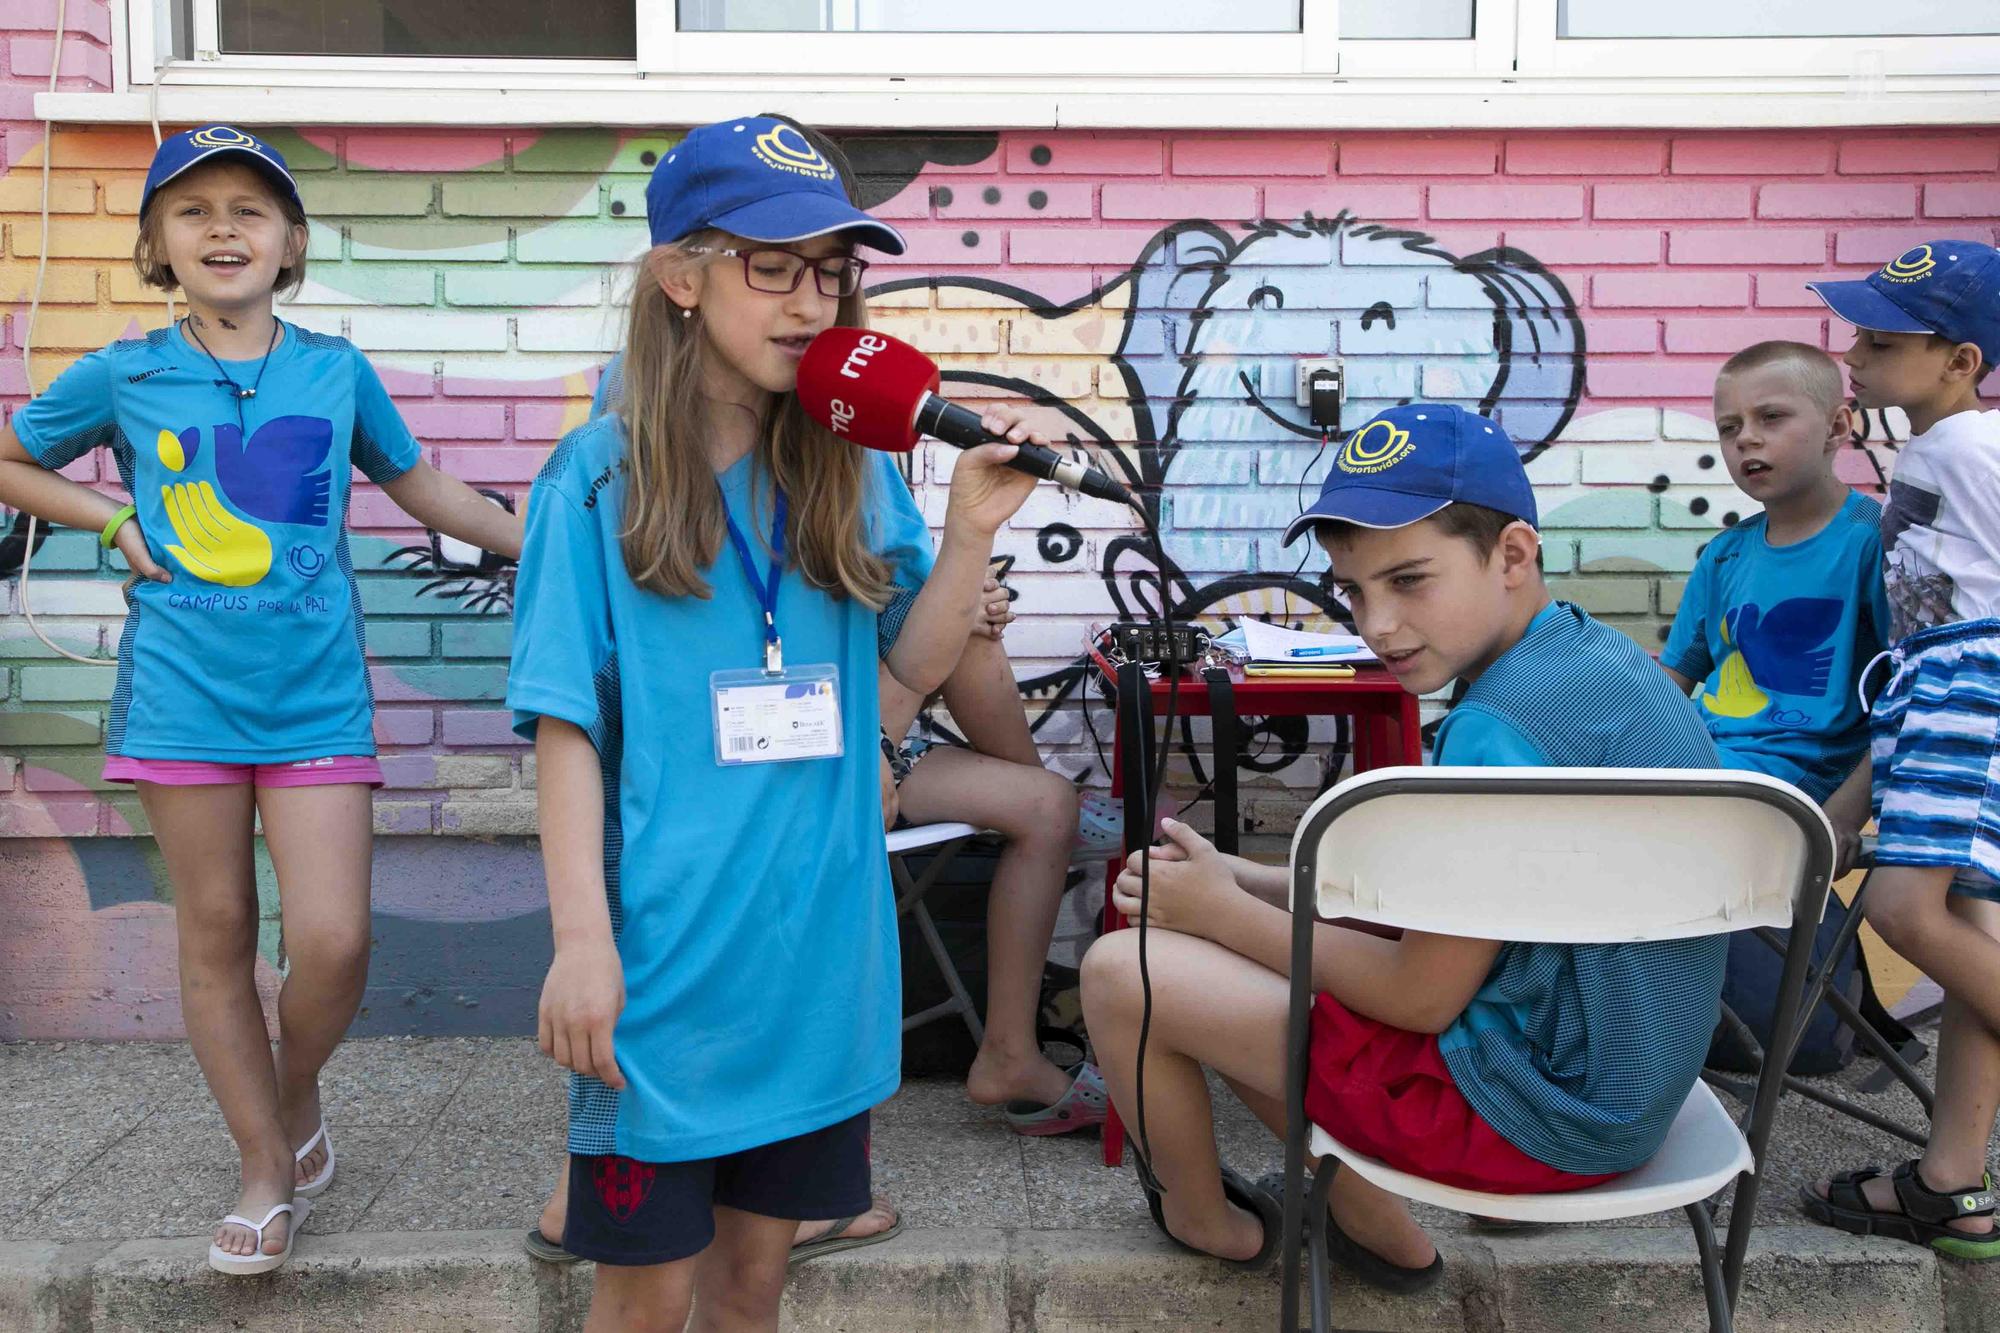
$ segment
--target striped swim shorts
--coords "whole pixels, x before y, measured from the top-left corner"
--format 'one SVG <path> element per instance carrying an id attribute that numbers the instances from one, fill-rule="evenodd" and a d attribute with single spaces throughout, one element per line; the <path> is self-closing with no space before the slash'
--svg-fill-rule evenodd
<path id="1" fill-rule="evenodd" d="M 1878 826 L 1877 864 L 1958 867 L 1952 892 L 2000 902 L 2000 618 L 1937 626 L 1907 637 L 1888 656 L 1893 674 L 1871 708 L 1872 786 Z"/>

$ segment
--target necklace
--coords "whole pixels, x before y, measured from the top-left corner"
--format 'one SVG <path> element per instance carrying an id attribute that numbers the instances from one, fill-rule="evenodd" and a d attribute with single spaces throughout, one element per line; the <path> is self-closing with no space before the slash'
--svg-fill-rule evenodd
<path id="1" fill-rule="evenodd" d="M 202 340 L 191 316 L 182 319 L 182 329 L 209 358 L 220 376 L 214 383 L 231 393 L 236 402 L 239 419 L 239 427 L 243 427 L 243 402 L 256 396 L 261 380 L 277 342 L 283 322 L 274 318 L 270 341 L 260 362 L 252 386 L 245 388 L 231 378 L 221 362 Z"/>

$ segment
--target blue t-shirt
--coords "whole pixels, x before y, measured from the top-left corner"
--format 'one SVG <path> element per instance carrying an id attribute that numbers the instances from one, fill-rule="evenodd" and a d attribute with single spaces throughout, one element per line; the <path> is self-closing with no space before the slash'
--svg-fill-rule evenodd
<path id="1" fill-rule="evenodd" d="M 1455 1083 L 1479 1116 L 1522 1152 L 1552 1167 L 1581 1175 L 1633 1170 L 1657 1151 L 1700 1070 L 1717 1018 L 1728 936 L 1623 944 L 1505 943 L 1484 984 L 1438 1042 Z M 1476 766 L 1608 766 L 1702 768 L 1717 766 L 1715 747 L 1673 684 L 1631 640 L 1566 604 L 1556 602 L 1536 615 L 1521 639 L 1479 677 L 1439 727 L 1435 752 L 1438 764 Z"/>
<path id="2" fill-rule="evenodd" d="M 1858 675 L 1886 645 L 1889 617 L 1884 587 L 1879 504 L 1854 493 L 1817 534 L 1786 546 L 1771 546 L 1762 513 L 1726 530 L 1709 542 L 1688 582 L 1660 663 L 1702 686 L 1694 699 L 1726 765 L 1760 771 L 1791 783 L 1821 803 L 1840 785 L 1868 750 L 1868 718 L 1857 697 Z"/>
<path id="3" fill-rule="evenodd" d="M 864 604 L 831 595 L 785 568 L 776 615 L 787 667 L 830 663 L 838 668 L 845 753 L 834 759 L 719 766 L 712 736 L 710 673 L 762 666 L 762 609 L 729 542 L 705 571 L 710 597 L 669 597 L 641 589 L 629 578 L 619 545 L 626 491 L 624 426 L 614 415 L 570 432 L 535 481 L 516 586 L 514 649 L 508 696 L 518 732 L 531 738 L 541 716 L 571 721 L 593 739 L 605 779 L 605 883 L 628 996 L 614 1036 L 626 1090 L 574 1075 L 570 1092 L 570 1151 L 662 1162 L 716 1157 L 826 1127 L 881 1102 L 897 1087 L 900 1061 L 900 982 L 894 899 L 883 848 L 878 766 L 877 614 Z M 890 459 L 868 455 L 869 541 L 907 583 L 930 569 L 929 531 Z M 773 498 L 750 456 L 719 475 L 726 502 L 764 574 Z"/>
<path id="4" fill-rule="evenodd" d="M 174 326 L 88 354 L 13 416 L 12 426 L 25 447 L 46 467 L 59 469 L 97 447 L 109 447 L 154 560 L 174 575 L 170 584 L 141 579 L 129 592 L 106 742 L 108 753 L 136 758 L 269 763 L 375 752 L 361 607 L 344 530 L 352 466 L 377 483 L 394 480 L 418 462 L 421 452 L 369 362 L 348 341 L 285 324 L 252 398 L 240 400 L 218 382 L 217 366 Z M 246 386 L 258 380 L 259 360 L 223 362 L 229 377 Z"/>

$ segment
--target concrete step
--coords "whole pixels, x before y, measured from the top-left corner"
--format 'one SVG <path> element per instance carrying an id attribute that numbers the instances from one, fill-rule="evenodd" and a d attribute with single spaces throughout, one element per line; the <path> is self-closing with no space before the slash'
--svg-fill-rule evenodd
<path id="1" fill-rule="evenodd" d="M 290 1265 L 267 1278 L 229 1279 L 208 1271 L 200 1238 L 0 1243 L 0 1329 L 15 1333 L 188 1333 L 228 1330 L 287 1333 L 336 1329 L 386 1333 L 561 1333 L 581 1327 L 590 1289 L 590 1266 L 548 1266 L 526 1258 L 515 1230 L 315 1234 L 308 1231 Z M 1269 1330 L 1277 1324 L 1277 1277 L 1245 1275 L 1172 1249 L 1150 1231 L 913 1228 L 896 1241 L 814 1261 L 794 1270 L 787 1296 L 785 1328 L 842 1333 L 1155 1333 L 1159 1330 Z M 1447 1280 L 1421 1297 L 1388 1297 L 1336 1277 L 1336 1326 L 1350 1330 L 1465 1330 L 1469 1333 L 1686 1333 L 1706 1326 L 1691 1238 L 1673 1228 L 1568 1228 L 1495 1236 L 1456 1234 L 1445 1238 Z M 1737 1328 L 1749 1333 L 2000 1333 L 2000 1280 L 1891 1241 L 1857 1241 L 1814 1226 L 1762 1227 L 1753 1241 Z"/>

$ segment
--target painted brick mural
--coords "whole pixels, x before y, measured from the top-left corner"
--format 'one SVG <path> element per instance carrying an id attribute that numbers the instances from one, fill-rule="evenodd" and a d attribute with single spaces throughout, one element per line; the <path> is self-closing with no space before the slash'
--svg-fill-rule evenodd
<path id="1" fill-rule="evenodd" d="M 1037 736 L 1055 767 L 1102 779 L 1090 722 L 1108 744 L 1109 720 L 1077 667 L 1089 623 L 1156 611 L 1161 587 L 1178 615 L 1325 619 L 1318 564 L 1272 538 L 1315 487 L 1325 458 L 1292 393 L 1300 357 L 1341 357 L 1351 386 L 1346 421 L 1417 395 L 1493 412 L 1523 447 L 1545 517 L 1547 565 L 1556 591 L 1654 647 L 1704 540 L 1746 512 L 1716 454 L 1708 404 L 1713 370 L 1730 351 L 1767 337 L 1846 345 L 1803 283 L 1822 274 L 1856 274 L 1939 234 L 1996 239 L 2000 130 L 1386 134 L 876 133 L 843 136 L 868 202 L 911 236 L 910 254 L 871 269 L 874 322 L 937 355 L 956 394 L 1028 397 L 1043 428 L 1147 488 L 1163 535 L 1165 568 L 1120 511 L 1043 487 L 999 540 L 1021 618 L 1007 636 Z M 518 502 L 553 443 L 580 421 L 619 326 L 623 265 L 644 248 L 643 184 L 674 132 L 277 129 L 267 132 L 297 170 L 312 223 L 309 281 L 283 317 L 352 339 L 373 358 L 434 464 Z M 378 798 L 377 961 L 365 1031 L 509 1030 L 531 1011 L 546 934 L 533 833 L 534 767 L 501 710 L 510 635 L 508 573 L 443 547 L 357 478 L 352 518 L 388 788 Z M 133 798 L 96 781 L 111 672 L 51 655 L 23 623 L 20 523 L 0 551 L 0 856 L 0 1035 L 175 1032 L 170 896 Z M 48 77 L 53 4 L 22 0 L 0 22 L 0 307 L 0 402 L 16 404 L 83 352 L 167 318 L 128 264 L 151 128 L 61 128 L 46 142 L 30 101 Z M 92 534 L 57 531 L 35 549 L 27 596 L 50 638 L 86 655 L 114 650 L 124 569 L 106 563 Z M 1269 783 L 1247 793 L 1247 815 L 1283 832 L 1317 774 L 1293 737 L 1267 737 Z M 63 78 L 81 88 L 109 78 L 103 8 L 73 0 Z M 1873 488 L 1891 468 L 1904 422 L 1876 418 L 1840 461 L 1846 479 Z M 41 168 L 50 152 L 49 225 L 31 384 L 20 356 L 43 250 Z M 917 455 L 911 482 L 928 513 L 941 518 L 950 454 Z M 70 475 L 111 483 L 110 462 L 91 458 Z"/>

